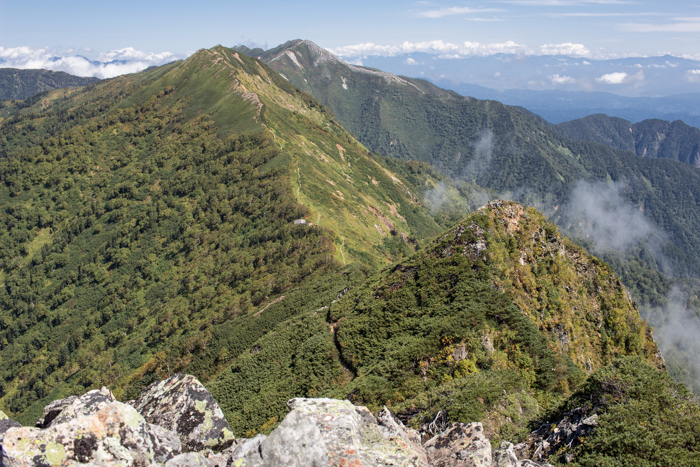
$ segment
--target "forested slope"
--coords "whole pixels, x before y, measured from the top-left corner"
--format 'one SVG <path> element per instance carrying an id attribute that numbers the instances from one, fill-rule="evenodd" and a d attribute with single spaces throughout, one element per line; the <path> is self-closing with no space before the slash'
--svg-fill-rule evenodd
<path id="1" fill-rule="evenodd" d="M 258 61 L 220 47 L 199 51 L 188 60 L 102 82 L 88 88 L 59 90 L 43 95 L 29 106 L 12 103 L 11 115 L 0 122 L 0 223 L 0 402 L 5 410 L 24 422 L 32 422 L 46 401 L 107 384 L 120 397 L 128 397 L 156 378 L 200 362 L 191 370 L 205 381 L 218 370 L 216 359 L 197 360 L 197 355 L 206 354 L 216 326 L 259 313 L 291 289 L 330 273 L 345 263 L 358 262 L 371 269 L 413 252 L 420 241 L 443 228 L 423 205 L 421 192 L 439 181 L 428 166 L 390 163 L 370 154 L 335 122 L 325 107 L 293 87 Z"/>

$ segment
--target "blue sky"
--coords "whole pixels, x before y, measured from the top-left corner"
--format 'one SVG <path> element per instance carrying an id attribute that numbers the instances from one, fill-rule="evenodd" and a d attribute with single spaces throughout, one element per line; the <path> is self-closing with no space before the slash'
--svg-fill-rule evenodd
<path id="1" fill-rule="evenodd" d="M 548 54 L 559 53 L 596 58 L 667 54 L 700 59 L 700 3 L 675 0 L 660 2 L 624 0 L 544 0 L 456 1 L 282 1 L 270 0 L 224 1 L 70 0 L 0 0 L 0 60 L 4 66 L 37 66 L 60 57 L 84 55 L 93 60 L 108 61 L 116 59 L 138 62 L 137 67 L 181 58 L 200 48 L 221 44 L 230 46 L 242 43 L 270 48 L 292 38 L 308 39 L 345 57 L 379 54 L 390 55 L 408 51 L 447 54 L 488 54 L 501 51 L 525 54 Z M 78 67 L 82 74 L 90 74 L 89 64 L 72 62 L 67 57 L 64 68 Z"/>
<path id="2" fill-rule="evenodd" d="M 89 48 L 101 52 L 129 47 L 142 51 L 184 53 L 218 44 L 231 45 L 241 42 L 251 42 L 271 47 L 291 38 L 308 38 L 328 49 L 370 42 L 381 45 L 395 45 L 440 40 L 453 43 L 478 42 L 483 44 L 513 42 L 537 50 L 542 44 L 579 43 L 594 53 L 654 55 L 665 52 L 677 55 L 700 55 L 700 3 L 674 0 L 662 2 L 615 0 L 513 0 L 476 2 L 464 1 L 378 1 L 356 0 L 351 2 L 323 1 L 166 1 L 103 0 L 98 2 L 78 0 L 0 0 L 0 46 L 7 48 L 25 46 L 36 48 Z"/>

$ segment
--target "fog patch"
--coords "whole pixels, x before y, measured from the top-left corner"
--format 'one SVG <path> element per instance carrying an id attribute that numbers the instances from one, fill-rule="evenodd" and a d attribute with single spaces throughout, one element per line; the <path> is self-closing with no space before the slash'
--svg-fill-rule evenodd
<path id="1" fill-rule="evenodd" d="M 429 190 L 424 193 L 424 202 L 426 206 L 430 208 L 432 215 L 436 212 L 442 207 L 444 203 L 449 201 L 449 196 L 444 182 L 439 182 L 435 187 Z"/>
<path id="2" fill-rule="evenodd" d="M 472 180 L 486 172 L 490 168 L 493 156 L 494 140 L 494 135 L 492 131 L 487 129 L 480 132 L 479 138 L 475 142 L 471 144 L 473 151 L 473 156 L 466 165 L 463 171 L 463 175 Z"/>
<path id="3" fill-rule="evenodd" d="M 684 380 L 691 385 L 690 389 L 697 394 L 700 390 L 700 338 L 700 324 L 697 311 L 688 306 L 687 299 L 678 287 L 673 287 L 667 298 L 667 303 L 662 309 L 658 309 L 651 312 L 649 318 L 654 329 L 654 338 L 667 362 L 669 373 L 678 380 Z"/>
<path id="4" fill-rule="evenodd" d="M 645 217 L 642 211 L 625 200 L 621 195 L 621 191 L 626 188 L 626 183 L 610 183 L 579 181 L 571 194 L 570 200 L 562 214 L 564 222 L 569 224 L 566 230 L 572 230 L 581 234 L 593 243 L 593 251 L 596 255 L 611 252 L 627 252 L 631 246 L 635 246 L 644 241 L 649 241 L 652 249 L 656 251 L 657 260 L 661 260 L 658 248 L 665 238 L 665 234 Z"/>

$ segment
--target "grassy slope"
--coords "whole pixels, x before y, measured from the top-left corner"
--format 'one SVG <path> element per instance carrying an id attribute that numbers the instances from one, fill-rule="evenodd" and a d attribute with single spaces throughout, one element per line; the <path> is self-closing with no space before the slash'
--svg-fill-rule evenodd
<path id="1" fill-rule="evenodd" d="M 0 385 L 3 409 L 24 423 L 33 423 L 47 401 L 106 384 L 120 397 L 131 397 L 140 387 L 170 372 L 187 369 L 206 381 L 242 349 L 236 342 L 218 340 L 222 329 L 246 329 L 253 340 L 297 310 L 269 316 L 266 326 L 245 324 L 292 289 L 334 271 L 345 262 L 358 261 L 368 267 L 378 267 L 413 251 L 417 242 L 441 229 L 416 193 L 440 179 L 419 163 L 399 166 L 372 155 L 339 126 L 324 107 L 289 84 L 259 61 L 217 47 L 199 51 L 186 61 L 98 83 L 86 89 L 55 90 L 28 106 L 16 106 L 0 124 L 0 196 L 3 222 L 0 283 Z M 293 224 L 298 218 L 307 218 L 314 226 Z"/>
<path id="2" fill-rule="evenodd" d="M 700 212 L 697 208 L 700 197 L 700 172 L 673 161 L 642 159 L 627 151 L 617 151 L 599 144 L 568 140 L 535 119 L 517 110 L 494 101 L 481 101 L 440 89 L 427 82 L 350 66 L 310 43 L 294 41 L 263 56 L 274 69 L 330 107 L 339 120 L 371 150 L 394 158 L 427 161 L 441 172 L 538 206 L 559 222 L 556 208 L 565 204 L 578 180 L 628 183 L 625 198 L 635 206 L 643 208 L 646 216 L 669 235 L 670 241 L 664 252 L 677 275 L 696 275 L 700 257 Z"/>

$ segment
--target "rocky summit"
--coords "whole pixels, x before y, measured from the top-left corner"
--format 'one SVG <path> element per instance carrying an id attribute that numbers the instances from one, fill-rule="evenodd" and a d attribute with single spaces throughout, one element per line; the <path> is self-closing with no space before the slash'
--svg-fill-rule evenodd
<path id="1" fill-rule="evenodd" d="M 512 444 L 504 443 L 494 451 L 481 423 L 454 423 L 432 437 L 407 427 L 386 408 L 374 415 L 366 407 L 353 405 L 349 400 L 296 398 L 287 402 L 290 411 L 281 423 L 268 435 L 235 439 L 218 405 L 209 393 L 194 376 L 179 374 L 145 388 L 137 399 L 128 403 L 117 402 L 107 388 L 91 391 L 79 397 L 73 396 L 50 403 L 35 427 L 23 427 L 0 412 L 1 466 L 6 467 L 43 466 L 154 466 L 177 467 L 193 466 L 214 467 L 325 467 L 329 466 L 482 467 L 547 466 L 527 459 L 519 460 Z"/>

